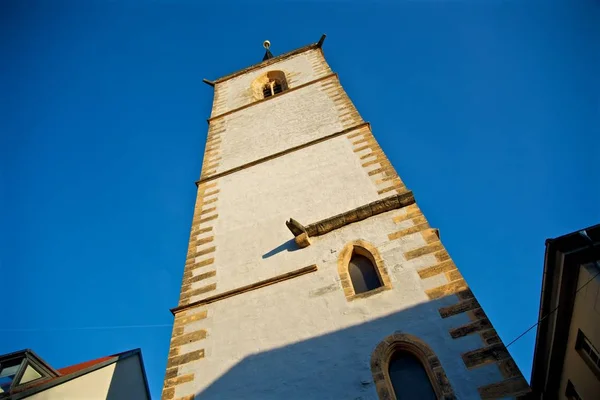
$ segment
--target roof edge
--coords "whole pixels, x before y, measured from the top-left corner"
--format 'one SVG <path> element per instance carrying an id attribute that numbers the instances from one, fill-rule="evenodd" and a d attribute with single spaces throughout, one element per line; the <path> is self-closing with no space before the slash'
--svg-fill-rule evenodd
<path id="1" fill-rule="evenodd" d="M 111 356 L 106 360 L 75 372 L 68 374 L 59 376 L 55 378 L 30 387 L 18 392 L 14 393 L 11 398 L 15 400 L 22 399 L 64 383 L 114 363 L 120 360 L 139 354 L 140 360 L 141 362 L 141 348 L 125 351 Z M 148 385 L 143 364 L 142 362 L 141 367 L 144 372 L 143 374 L 147 392 L 148 390 Z"/>
<path id="2" fill-rule="evenodd" d="M 211 81 L 212 85 L 221 83 L 225 81 L 256 69 L 264 67 L 278 62 L 295 55 L 300 54 L 309 50 L 321 48 L 326 37 L 324 33 L 318 42 L 307 45 L 297 49 L 291 51 L 257 63 L 245 68 L 229 74 L 215 80 Z"/>

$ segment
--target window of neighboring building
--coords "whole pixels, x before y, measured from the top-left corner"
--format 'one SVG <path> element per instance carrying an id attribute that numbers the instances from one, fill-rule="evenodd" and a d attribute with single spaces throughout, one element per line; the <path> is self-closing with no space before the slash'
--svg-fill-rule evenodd
<path id="1" fill-rule="evenodd" d="M 585 336 L 581 330 L 578 330 L 576 342 L 576 349 L 581 356 L 588 365 L 596 375 L 600 377 L 600 354 L 596 348 L 592 344 L 589 339 Z"/>
<path id="2" fill-rule="evenodd" d="M 414 399 L 427 400 L 436 400 L 436 395 L 428 375 L 420 361 L 411 353 L 404 351 L 396 351 L 391 357 L 389 365 L 389 375 L 394 392 L 397 400 L 410 400 Z"/>
<path id="3" fill-rule="evenodd" d="M 568 379 L 565 395 L 566 396 L 568 400 L 582 400 L 571 381 L 569 380 Z"/>
<path id="4" fill-rule="evenodd" d="M 381 287 L 382 285 L 375 267 L 369 258 L 359 254 L 355 253 L 352 256 L 348 265 L 348 269 L 355 294 L 359 294 Z"/>

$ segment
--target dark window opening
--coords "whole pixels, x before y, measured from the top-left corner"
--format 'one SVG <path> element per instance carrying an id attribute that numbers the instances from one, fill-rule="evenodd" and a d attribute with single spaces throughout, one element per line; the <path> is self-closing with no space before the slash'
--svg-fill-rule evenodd
<path id="1" fill-rule="evenodd" d="M 569 380 L 568 380 L 566 388 L 565 396 L 566 396 L 568 400 L 582 400 L 571 381 Z"/>
<path id="2" fill-rule="evenodd" d="M 590 341 L 583 333 L 581 330 L 578 330 L 575 347 L 578 352 L 583 359 L 593 372 L 600 378 L 600 353 L 593 345 Z"/>
<path id="3" fill-rule="evenodd" d="M 359 254 L 354 253 L 349 263 L 348 268 L 355 294 L 363 293 L 377 288 L 382 286 L 381 282 L 375 267 L 369 258 L 366 257 Z"/>
<path id="4" fill-rule="evenodd" d="M 270 84 L 266 84 L 263 88 L 263 94 L 264 98 L 270 97 L 272 95 L 271 88 Z"/>
<path id="5" fill-rule="evenodd" d="M 263 87 L 263 94 L 264 98 L 270 97 L 283 91 L 283 85 L 277 80 L 271 80 L 264 86 Z"/>
<path id="6" fill-rule="evenodd" d="M 410 400 L 414 399 L 427 400 L 436 400 L 436 395 L 428 375 L 421 362 L 413 354 L 402 351 L 398 351 L 393 354 L 389 364 L 389 375 L 395 395 L 398 400 Z"/>

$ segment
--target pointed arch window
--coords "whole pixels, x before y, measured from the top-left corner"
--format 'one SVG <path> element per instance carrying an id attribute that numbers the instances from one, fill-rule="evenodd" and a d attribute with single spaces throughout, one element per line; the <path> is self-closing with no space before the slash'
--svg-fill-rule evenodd
<path id="1" fill-rule="evenodd" d="M 338 273 L 340 276 L 343 289 L 347 299 L 352 300 L 369 296 L 391 288 L 391 282 L 381 257 L 375 247 L 366 241 L 358 240 L 347 244 L 340 253 L 338 261 Z"/>
<path id="2" fill-rule="evenodd" d="M 385 338 L 375 349 L 371 358 L 371 368 L 377 391 L 380 399 L 400 400 L 409 399 L 422 399 L 426 400 L 443 399 L 456 399 L 452 388 L 438 358 L 429 346 L 423 341 L 412 335 L 401 333 L 396 333 Z"/>
<path id="3" fill-rule="evenodd" d="M 348 269 L 355 294 L 363 293 L 381 287 L 382 284 L 377 273 L 376 268 L 370 259 L 363 255 L 353 252 L 348 265 Z"/>
<path id="4" fill-rule="evenodd" d="M 425 369 L 421 363 L 414 354 L 404 351 L 397 351 L 392 354 L 389 364 L 388 372 L 393 389 L 397 400 L 409 400 L 413 399 L 428 400 L 436 400 L 436 395 Z"/>

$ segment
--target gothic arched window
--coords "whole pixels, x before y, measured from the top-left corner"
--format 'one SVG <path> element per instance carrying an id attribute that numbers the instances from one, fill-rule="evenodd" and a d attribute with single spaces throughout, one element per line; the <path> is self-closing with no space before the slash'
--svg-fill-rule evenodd
<path id="1" fill-rule="evenodd" d="M 365 297 L 392 288 L 390 280 L 382 259 L 375 247 L 362 239 L 349 243 L 341 250 L 338 262 L 338 272 L 345 295 L 348 300 Z"/>
<path id="2" fill-rule="evenodd" d="M 378 275 L 375 267 L 369 258 L 354 252 L 348 264 L 348 269 L 355 294 L 363 293 L 377 288 L 382 286 L 381 282 Z"/>
<path id="3" fill-rule="evenodd" d="M 378 394 L 380 399 L 400 400 L 409 399 L 456 399 L 453 390 L 438 358 L 429 346 L 423 341 L 412 335 L 401 333 L 396 333 L 385 338 L 374 350 L 371 359 L 371 369 Z"/>
<path id="4" fill-rule="evenodd" d="M 436 400 L 436 395 L 426 371 L 420 361 L 416 356 L 409 352 L 403 351 L 397 351 L 393 353 L 389 363 L 389 367 L 388 371 L 391 383 L 397 400 L 411 399 L 430 400 Z"/>

